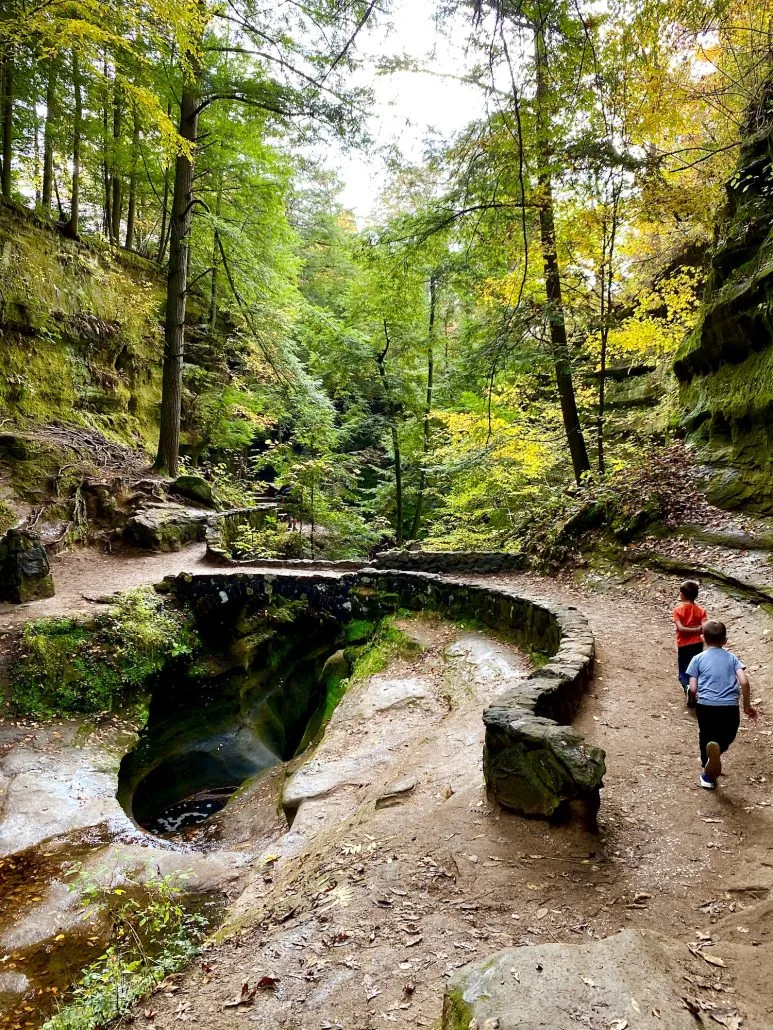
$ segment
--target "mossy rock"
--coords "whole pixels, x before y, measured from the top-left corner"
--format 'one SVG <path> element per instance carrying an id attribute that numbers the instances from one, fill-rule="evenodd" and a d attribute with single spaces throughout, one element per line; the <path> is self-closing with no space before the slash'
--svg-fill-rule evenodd
<path id="1" fill-rule="evenodd" d="M 173 481 L 170 488 L 172 492 L 188 498 L 205 507 L 215 507 L 216 503 L 211 484 L 200 476 L 189 474 L 180 476 Z"/>
<path id="2" fill-rule="evenodd" d="M 168 552 L 180 550 L 185 544 L 199 540 L 203 540 L 208 516 L 206 512 L 187 509 L 180 505 L 168 504 L 166 505 L 150 505 L 139 511 L 127 521 L 124 531 L 124 539 L 135 546 L 154 551 Z"/>
<path id="3" fill-rule="evenodd" d="M 37 535 L 28 531 L 10 528 L 0 540 L 0 600 L 9 601 L 13 603 L 25 603 L 54 596 L 54 585 L 45 549 Z"/>
<path id="4" fill-rule="evenodd" d="M 356 619 L 346 625 L 344 629 L 345 640 L 347 644 L 356 644 L 363 643 L 369 639 L 375 631 L 377 625 L 375 621 L 371 621 Z"/>

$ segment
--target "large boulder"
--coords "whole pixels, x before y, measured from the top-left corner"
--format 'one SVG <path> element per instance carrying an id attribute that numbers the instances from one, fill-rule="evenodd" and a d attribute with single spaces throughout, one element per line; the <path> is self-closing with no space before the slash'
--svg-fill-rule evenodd
<path id="1" fill-rule="evenodd" d="M 496 1029 L 503 1030 L 573 1030 L 577 1027 L 654 1028 L 661 1030 L 694 1030 L 700 1024 L 682 1001 L 684 964 L 692 960 L 685 945 L 650 931 L 626 930 L 599 941 L 580 944 L 546 944 L 508 949 L 454 971 L 447 985 L 443 1005 L 442 1030 Z"/>
<path id="2" fill-rule="evenodd" d="M 27 530 L 11 528 L 0 539 L 0 600 L 15 603 L 23 603 L 53 596 L 55 591 L 46 551 L 37 535 Z"/>
<path id="3" fill-rule="evenodd" d="M 196 475 L 186 474 L 177 477 L 172 483 L 170 487 L 171 492 L 180 495 L 208 508 L 215 507 L 215 500 L 211 484 L 201 477 Z"/>
<path id="4" fill-rule="evenodd" d="M 150 550 L 166 552 L 179 550 L 187 543 L 204 539 L 209 512 L 204 510 L 192 509 L 174 503 L 146 505 L 128 520 L 123 532 L 124 539 L 135 546 Z"/>
<path id="5" fill-rule="evenodd" d="M 512 811 L 529 816 L 551 817 L 558 814 L 572 801 L 586 802 L 593 817 L 598 809 L 600 789 L 605 771 L 604 751 L 586 744 L 582 737 L 570 726 L 557 724 L 553 720 L 531 714 L 523 708 L 508 705 L 489 708 L 484 715 L 486 730 L 486 745 L 484 751 L 484 771 L 487 785 L 502 806 Z"/>

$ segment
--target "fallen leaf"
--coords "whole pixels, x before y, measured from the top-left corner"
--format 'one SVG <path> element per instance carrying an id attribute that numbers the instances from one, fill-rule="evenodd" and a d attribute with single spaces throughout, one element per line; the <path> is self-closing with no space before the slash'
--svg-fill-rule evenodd
<path id="1" fill-rule="evenodd" d="M 723 959 L 718 956 L 714 956 L 706 953 L 701 953 L 701 957 L 708 963 L 713 966 L 725 968 L 726 964 Z"/>
<path id="2" fill-rule="evenodd" d="M 636 1014 L 641 1014 L 641 1010 L 639 1005 L 635 998 L 631 997 L 631 1007 Z"/>
<path id="3" fill-rule="evenodd" d="M 723 959 L 718 956 L 711 955 L 703 951 L 701 948 L 694 945 L 688 945 L 688 950 L 695 956 L 701 958 L 709 964 L 713 966 L 725 968 L 726 964 Z"/>
<path id="4" fill-rule="evenodd" d="M 629 1024 L 627 1019 L 620 1019 L 616 1020 L 609 1024 L 609 1030 L 627 1030 Z"/>
<path id="5" fill-rule="evenodd" d="M 254 1003 L 255 996 L 257 992 L 257 985 L 251 989 L 246 981 L 242 987 L 239 998 L 234 1001 L 224 1003 L 223 1008 L 225 1009 L 251 1005 Z"/>
<path id="6" fill-rule="evenodd" d="M 257 984 L 257 988 L 262 990 L 269 989 L 274 989 L 279 982 L 279 978 L 267 975 L 263 975 L 259 980 Z"/>
<path id="7" fill-rule="evenodd" d="M 709 1013 L 712 1020 L 730 1030 L 740 1030 L 742 1024 L 742 1020 L 735 1011 L 723 1009 L 718 1009 Z"/>
<path id="8" fill-rule="evenodd" d="M 584 984 L 591 988 L 597 988 L 597 984 L 587 977 L 582 978 Z"/>

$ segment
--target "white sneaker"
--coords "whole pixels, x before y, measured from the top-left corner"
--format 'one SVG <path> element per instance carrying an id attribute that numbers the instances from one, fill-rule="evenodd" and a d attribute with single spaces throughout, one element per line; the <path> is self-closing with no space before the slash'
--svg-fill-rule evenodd
<path id="1" fill-rule="evenodd" d="M 702 773 L 700 777 L 699 783 L 702 788 L 709 790 L 714 790 L 716 787 L 716 783 L 712 780 L 706 777 L 705 773 Z"/>

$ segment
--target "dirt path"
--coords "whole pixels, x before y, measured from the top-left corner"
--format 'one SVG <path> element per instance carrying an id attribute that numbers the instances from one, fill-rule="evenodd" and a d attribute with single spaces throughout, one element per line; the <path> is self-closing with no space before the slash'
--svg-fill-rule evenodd
<path id="1" fill-rule="evenodd" d="M 112 554 L 92 549 L 64 553 L 51 560 L 56 593 L 54 597 L 22 605 L 0 604 L 0 627 L 9 627 L 42 617 L 71 615 L 95 610 L 95 601 L 108 594 L 158 582 L 166 576 L 185 571 L 212 571 L 212 567 L 204 564 L 206 545 L 197 543 L 173 553 L 163 554 L 130 550 L 120 550 Z"/>
<path id="2" fill-rule="evenodd" d="M 688 997 L 707 1007 L 729 1004 L 749 1028 L 773 1027 L 770 900 L 773 883 L 773 839 L 769 646 L 770 620 L 760 611 L 708 589 L 702 599 L 712 614 L 728 621 L 732 646 L 747 660 L 762 713 L 756 729 L 745 724 L 726 766 L 722 788 L 713 795 L 699 789 L 695 718 L 687 712 L 676 679 L 669 616 L 675 584 L 646 574 L 625 585 L 602 582 L 586 587 L 529 577 L 507 578 L 506 583 L 534 596 L 574 602 L 585 611 L 597 637 L 601 673 L 581 713 L 579 728 L 607 751 L 609 772 L 603 796 L 600 834 L 593 835 L 576 825 L 556 827 L 503 814 L 486 800 L 481 771 L 480 691 L 440 720 L 428 716 L 424 738 L 413 741 L 399 772 L 422 784 L 392 808 L 374 809 L 375 790 L 360 789 L 355 808 L 294 857 L 263 856 L 263 875 L 236 907 L 245 928 L 212 949 L 205 964 L 185 974 L 169 997 L 162 992 L 152 1002 L 153 1026 L 171 1028 L 183 1017 L 218 1030 L 244 1021 L 291 1030 L 369 1030 L 391 1024 L 404 1027 L 437 1026 L 446 975 L 455 968 L 506 946 L 602 938 L 624 927 L 654 928 L 684 942 L 684 973 L 663 1010 Z M 264 976 L 278 981 L 242 1009 L 227 1006 Z M 689 952 L 687 945 L 704 941 L 724 965 L 713 965 Z M 580 1013 L 555 1030 L 608 1027 Z M 338 712 L 346 720 L 348 697 Z"/>
<path id="3" fill-rule="evenodd" d="M 186 1021 L 218 1030 L 241 1023 L 292 1030 L 372 1030 L 392 1024 L 404 1028 L 436 1025 L 446 976 L 452 969 L 506 946 L 604 937 L 623 927 L 653 928 L 685 942 L 684 981 L 674 984 L 674 997 L 689 996 L 706 1005 L 731 1003 L 747 1028 L 772 1028 L 773 807 L 771 621 L 762 610 L 708 588 L 700 596 L 711 615 L 727 621 L 731 646 L 748 664 L 761 715 L 756 728 L 745 722 L 727 761 L 721 789 L 712 794 L 698 788 L 697 730 L 678 688 L 669 612 L 675 600 L 675 579 L 642 572 L 626 582 L 602 577 L 581 583 L 528 576 L 496 577 L 530 596 L 573 602 L 587 615 L 597 639 L 599 672 L 577 723 L 588 739 L 606 749 L 608 769 L 597 836 L 574 824 L 557 827 L 504 814 L 486 800 L 480 761 L 483 733 L 480 712 L 488 687 L 472 683 L 467 697 L 444 709 L 442 690 L 418 705 L 408 720 L 416 729 L 389 774 L 417 781 L 395 805 L 376 807 L 383 781 L 359 783 L 338 821 L 329 818 L 322 833 L 293 847 L 271 846 L 254 862 L 255 880 L 237 905 L 242 927 L 143 1007 L 142 1022 L 168 1030 Z M 82 608 L 84 595 L 97 595 L 201 566 L 200 547 L 176 555 L 154 556 L 131 563 L 79 555 L 61 564 L 58 598 L 28 608 L 21 618 Z M 360 743 L 352 698 L 347 697 L 337 712 L 341 735 L 327 740 L 332 751 Z M 390 667 L 389 675 L 436 677 L 447 638 L 432 641 L 416 668 Z M 271 796 L 233 810 L 242 833 L 274 808 Z M 275 978 L 245 1006 L 225 1007 L 263 977 Z M 686 944 L 709 942 L 722 967 L 692 956 Z M 565 1030 L 603 1025 L 568 1015 Z"/>

